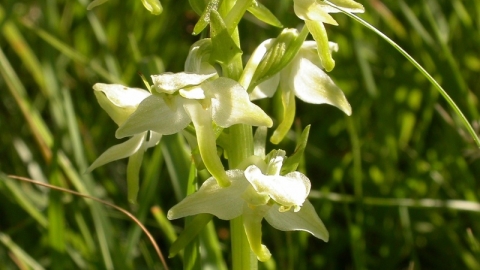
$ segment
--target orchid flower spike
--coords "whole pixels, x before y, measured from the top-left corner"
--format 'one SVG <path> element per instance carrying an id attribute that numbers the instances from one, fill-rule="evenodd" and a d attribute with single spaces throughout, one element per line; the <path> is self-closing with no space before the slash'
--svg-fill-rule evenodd
<path id="1" fill-rule="evenodd" d="M 266 163 L 248 166 L 245 171 L 241 170 L 230 170 L 226 172 L 232 184 L 228 187 L 221 188 L 213 177 L 206 180 L 197 192 L 188 196 L 168 211 L 167 217 L 171 220 L 202 213 L 212 214 L 223 220 L 230 220 L 243 215 L 244 226 L 251 249 L 260 261 L 267 261 L 272 255 L 266 246 L 262 245 L 261 238 L 262 234 L 261 223 L 264 218 L 274 228 L 284 231 L 295 231 L 299 230 L 308 232 L 321 240 L 328 241 L 329 235 L 327 230 L 310 202 L 306 199 L 310 191 L 311 185 L 309 179 L 300 172 L 292 172 L 282 176 L 280 172 L 285 156 L 284 150 L 280 150 Z"/>
<path id="2" fill-rule="evenodd" d="M 331 0 L 327 1 L 319 0 L 294 0 L 294 9 L 295 13 L 300 19 L 304 20 L 307 27 L 317 43 L 318 49 L 318 53 L 320 57 L 322 65 L 324 66 L 326 71 L 331 71 L 334 67 L 335 63 L 328 48 L 329 46 L 328 37 L 323 23 L 327 23 L 333 25 L 338 25 L 337 21 L 328 13 L 336 13 L 341 11 L 333 6 L 337 6 L 351 13 L 364 13 L 364 7 L 360 4 L 352 0 Z"/>
<path id="3" fill-rule="evenodd" d="M 250 99 L 254 100 L 271 97 L 274 95 L 277 90 L 281 92 L 281 97 L 284 115 L 282 121 L 274 133 L 271 138 L 271 142 L 277 144 L 282 140 L 290 128 L 293 122 L 295 114 L 295 96 L 307 103 L 316 104 L 329 104 L 338 108 L 348 115 L 351 115 L 352 110 L 342 90 L 338 87 L 324 70 L 324 67 L 318 57 L 317 52 L 317 44 L 313 41 L 304 41 L 296 55 L 288 65 L 279 72 L 270 78 L 256 86 L 250 94 Z M 262 58 L 274 41 L 272 38 L 259 45 L 252 55 L 247 66 L 254 68 L 254 64 L 250 65 L 250 63 L 260 62 Z M 337 44 L 333 43 L 329 43 L 328 50 L 333 51 L 339 50 Z M 250 84 L 249 78 L 245 78 L 245 84 Z"/>
<path id="4" fill-rule="evenodd" d="M 88 173 L 100 166 L 113 161 L 124 158 L 129 157 L 129 161 L 127 167 L 127 181 L 129 188 L 128 195 L 130 202 L 135 202 L 138 191 L 138 177 L 141 163 L 145 150 L 158 144 L 161 138 L 160 133 L 143 131 L 131 135 L 132 137 L 124 142 L 109 148 L 92 163 L 87 170 Z M 141 101 L 152 95 L 148 91 L 136 88 L 130 88 L 117 84 L 108 84 L 98 83 L 93 86 L 95 95 L 100 105 L 109 115 L 116 124 L 122 126 L 130 116 L 137 108 Z"/>
<path id="5" fill-rule="evenodd" d="M 152 88 L 153 94 L 144 99 L 139 105 L 137 109 L 120 127 L 115 134 L 119 138 L 129 136 L 150 130 L 165 135 L 177 133 L 187 127 L 190 123 L 194 124 L 200 154 L 208 171 L 215 177 L 221 186 L 228 186 L 230 183 L 216 150 L 216 138 L 212 124 L 213 121 L 219 126 L 225 128 L 235 124 L 246 124 L 254 126 L 272 126 L 272 120 L 261 108 L 250 102 L 248 95 L 243 87 L 233 80 L 226 78 L 217 78 L 217 73 L 203 74 L 181 72 L 179 73 L 166 73 L 152 76 L 153 84 Z"/>

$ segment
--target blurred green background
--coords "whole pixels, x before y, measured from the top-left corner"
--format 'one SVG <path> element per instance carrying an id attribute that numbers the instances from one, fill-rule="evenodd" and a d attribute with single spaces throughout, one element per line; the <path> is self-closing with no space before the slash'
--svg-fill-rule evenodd
<path id="1" fill-rule="evenodd" d="M 86 175 L 84 171 L 103 151 L 119 142 L 114 136 L 116 125 L 96 102 L 92 88 L 95 82 L 120 83 L 134 87 L 144 87 L 138 73 L 147 76 L 165 71 L 181 72 L 190 45 L 199 38 L 190 34 L 198 18 L 186 1 L 161 0 L 165 11 L 159 16 L 152 16 L 138 0 L 122 1 L 112 0 L 90 11 L 85 10 L 89 0 L 3 0 L 0 5 L 0 154 L 0 269 L 153 269 L 162 267 L 151 245 L 135 223 L 115 210 L 96 202 L 10 179 L 7 175 L 24 176 L 100 198 L 129 210 L 147 226 L 166 255 L 172 241 L 181 230 L 184 221 L 166 222 L 163 214 L 180 199 L 180 180 L 188 176 L 189 156 L 180 137 L 167 135 L 156 148 L 146 153 L 141 173 L 141 187 L 138 205 L 129 205 L 126 196 L 126 160 L 110 163 Z M 298 101 L 295 128 L 279 146 L 291 154 L 301 130 L 308 124 L 312 124 L 309 143 L 302 168 L 312 182 L 311 200 L 330 233 L 330 241 L 326 243 L 299 232 L 280 232 L 263 223 L 264 241 L 273 254 L 273 260 L 259 267 L 263 269 L 434 269 L 480 269 L 480 206 L 479 202 L 480 151 L 441 96 L 413 66 L 387 43 L 343 14 L 334 15 L 341 26 L 326 26 L 330 40 L 339 43 L 340 51 L 334 55 L 337 67 L 329 74 L 345 92 L 353 108 L 353 115 L 348 117 L 332 106 L 315 106 Z M 451 96 L 476 129 L 480 130 L 478 98 L 480 94 L 480 1 L 401 0 L 397 1 L 363 0 L 367 13 L 359 15 L 392 38 L 426 68 Z M 228 223 L 215 219 L 215 228 L 209 227 L 218 238 L 201 241 L 207 255 L 203 259 L 203 269 L 217 269 L 230 265 Z M 249 14 L 239 26 L 245 59 L 262 40 L 279 35 L 280 30 L 261 23 Z M 288 27 L 298 27 L 302 23 L 294 14 L 292 1 L 261 0 Z M 166 260 L 172 269 L 182 269 L 181 257 Z M 260 105 L 271 112 L 266 102 L 260 101 Z"/>

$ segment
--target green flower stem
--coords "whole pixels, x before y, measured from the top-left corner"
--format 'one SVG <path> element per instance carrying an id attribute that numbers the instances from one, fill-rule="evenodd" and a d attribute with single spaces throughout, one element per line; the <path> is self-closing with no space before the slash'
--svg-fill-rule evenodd
<path id="1" fill-rule="evenodd" d="M 232 270 L 253 269 L 258 269 L 258 262 L 255 255 L 251 250 L 244 228 L 243 217 L 241 216 L 230 221 L 232 249 Z M 228 150 L 229 166 L 230 169 L 236 168 L 242 161 L 252 155 L 253 155 L 253 144 L 252 127 L 247 125 L 235 125 L 229 128 L 230 134 L 230 142 L 236 142 L 231 144 Z M 224 75 L 235 80 L 238 80 L 243 70 L 242 60 L 240 54 L 228 65 L 228 69 L 224 70 Z M 247 3 L 251 3 L 251 0 L 241 0 L 237 1 L 225 0 L 224 5 L 231 7 L 234 7 L 234 3 L 238 6 L 244 4 L 245 7 Z M 238 34 L 238 30 L 236 27 L 232 33 L 233 40 L 240 46 L 240 42 Z M 232 14 L 230 9 L 228 13 Z M 225 2 L 230 2 L 230 6 L 229 4 Z"/>
<path id="2" fill-rule="evenodd" d="M 255 255 L 251 250 L 244 228 L 243 217 L 241 216 L 230 221 L 232 249 L 232 270 L 251 269 L 257 269 L 258 263 Z M 253 155 L 253 144 L 252 127 L 248 125 L 235 125 L 229 128 L 230 134 L 230 141 L 232 142 L 228 150 L 229 165 L 230 169 L 237 168 L 243 160 Z"/>
<path id="3" fill-rule="evenodd" d="M 457 105 L 447 93 L 429 73 L 404 50 L 392 40 L 387 36 L 370 24 L 359 17 L 353 14 L 348 12 L 341 8 L 327 1 L 324 2 L 327 3 L 331 6 L 338 9 L 343 13 L 358 22 L 378 35 L 386 41 L 393 47 L 398 51 L 422 73 L 432 84 L 440 93 L 443 96 L 450 106 L 461 120 L 468 131 L 472 137 L 478 147 L 480 148 L 480 140 L 475 131 Z"/>
<path id="4" fill-rule="evenodd" d="M 237 168 L 243 160 L 253 155 L 253 144 L 252 127 L 248 125 L 238 124 L 229 128 L 230 134 L 230 141 L 235 143 L 229 144 L 228 154 L 229 164 L 229 168 L 232 169 Z"/>

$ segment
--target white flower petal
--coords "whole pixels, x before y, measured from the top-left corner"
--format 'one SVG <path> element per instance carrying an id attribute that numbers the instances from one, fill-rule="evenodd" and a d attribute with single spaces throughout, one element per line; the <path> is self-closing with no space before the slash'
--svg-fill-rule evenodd
<path id="1" fill-rule="evenodd" d="M 315 65 L 323 69 L 324 69 L 318 54 L 316 41 L 310 40 L 309 41 L 305 41 L 302 45 L 296 57 L 297 62 L 299 58 L 305 58 L 307 59 Z M 328 42 L 328 45 L 330 53 L 333 52 L 338 52 L 338 44 L 333 42 Z M 296 60 L 292 61 L 293 62 Z"/>
<path id="2" fill-rule="evenodd" d="M 212 97 L 212 112 L 213 120 L 220 126 L 225 128 L 235 124 L 246 124 L 254 126 L 264 126 L 271 127 L 273 123 L 270 117 L 258 106 L 250 102 L 248 95 L 243 87 L 235 81 L 227 78 L 222 77 L 210 82 L 202 83 L 202 87 L 208 97 Z"/>
<path id="3" fill-rule="evenodd" d="M 240 197 L 249 184 L 243 175 L 243 171 L 239 170 L 228 170 L 227 174 L 231 181 L 231 186 L 223 188 L 219 186 L 213 177 L 207 179 L 196 193 L 190 195 L 169 210 L 167 216 L 170 220 L 203 213 L 207 213 L 212 214 L 223 220 L 230 220 L 241 215 L 243 211 L 244 200 Z"/>
<path id="4" fill-rule="evenodd" d="M 210 56 L 211 46 L 211 38 L 204 38 L 194 43 L 191 47 L 189 53 L 185 62 L 185 72 L 191 72 L 199 74 L 211 74 L 217 72 L 215 68 L 208 62 Z"/>
<path id="5" fill-rule="evenodd" d="M 168 106 L 162 98 L 155 95 L 152 95 L 141 102 L 137 109 L 116 132 L 116 137 L 119 138 L 129 136 L 149 130 L 151 130 L 164 135 L 174 134 L 185 128 L 191 121 L 183 106 L 183 98 L 179 96 L 173 96 L 171 101 L 171 106 Z"/>
<path id="6" fill-rule="evenodd" d="M 126 120 L 135 110 L 141 101 L 151 95 L 149 92 L 142 89 L 132 88 L 117 84 L 110 84 L 96 83 L 93 87 L 95 95 L 100 105 L 118 125 L 122 125 Z"/>
<path id="7" fill-rule="evenodd" d="M 274 206 L 266 213 L 265 218 L 270 225 L 279 230 L 286 231 L 305 231 L 310 233 L 316 237 L 326 242 L 327 242 L 329 238 L 329 234 L 326 228 L 321 220 L 315 211 L 315 210 L 311 203 L 307 200 L 305 200 L 304 204 L 299 212 L 294 212 L 291 210 L 287 212 L 279 212 Z"/>
<path id="8" fill-rule="evenodd" d="M 195 99 L 199 100 L 201 99 L 205 99 L 205 95 L 203 89 L 199 86 L 195 86 L 197 87 L 194 87 L 186 89 L 181 89 L 179 90 L 179 94 L 183 97 L 189 99 Z"/>
<path id="9" fill-rule="evenodd" d="M 136 107 L 143 100 L 147 97 L 151 95 L 148 91 L 142 89 L 136 88 L 131 88 L 118 84 L 110 84 L 96 83 L 93 87 L 94 90 L 103 92 L 107 97 L 115 106 L 122 107 Z"/>
<path id="10" fill-rule="evenodd" d="M 304 20 L 312 20 L 327 23 L 334 25 L 339 25 L 328 13 L 334 11 L 338 12 L 338 10 L 331 7 L 325 4 L 319 3 L 315 0 L 294 0 L 294 11 L 296 15 L 300 18 Z"/>
<path id="11" fill-rule="evenodd" d="M 254 165 L 250 165 L 245 171 L 245 176 L 259 194 L 268 194 L 274 201 L 283 206 L 290 207 L 302 206 L 310 191 L 311 185 L 309 179 L 304 175 L 298 172 L 292 172 L 284 176 L 279 176 L 264 175 L 259 168 Z"/>
<path id="12" fill-rule="evenodd" d="M 213 77 L 217 75 L 217 73 L 205 74 L 206 75 L 200 74 L 182 72 L 177 73 L 166 73 L 158 75 L 153 75 L 151 76 L 156 90 L 161 93 L 173 94 L 178 90 L 185 87 L 198 85 L 208 79 Z"/>
<path id="13" fill-rule="evenodd" d="M 258 85 L 254 88 L 254 89 L 249 95 L 250 100 L 255 100 L 272 97 L 275 93 L 278 87 L 280 80 L 280 74 L 282 73 L 278 73 Z"/>
<path id="14" fill-rule="evenodd" d="M 315 104 L 329 104 L 335 106 L 340 109 L 348 115 L 351 115 L 351 107 L 346 98 L 343 92 L 331 79 L 325 72 L 306 59 L 299 59 L 292 68 L 294 72 L 291 88 L 294 90 L 296 96 L 305 102 Z"/>
<path id="15" fill-rule="evenodd" d="M 140 149 L 144 141 L 144 136 L 145 138 L 146 133 L 141 133 L 143 134 L 138 134 L 134 136 L 128 140 L 120 144 L 113 146 L 108 149 L 97 158 L 89 167 L 86 172 L 88 173 L 98 167 L 110 162 L 131 156 Z"/>

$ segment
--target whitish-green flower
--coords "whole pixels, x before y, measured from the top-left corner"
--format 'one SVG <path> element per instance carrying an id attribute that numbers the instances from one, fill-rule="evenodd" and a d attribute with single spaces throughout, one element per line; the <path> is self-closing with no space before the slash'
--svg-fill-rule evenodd
<path id="1" fill-rule="evenodd" d="M 236 81 L 226 78 L 214 79 L 217 73 L 207 74 L 181 73 L 168 73 L 152 76 L 153 84 L 152 88 L 153 94 L 142 101 L 137 109 L 117 131 L 115 135 L 119 138 L 140 133 L 149 130 L 165 135 L 177 133 L 185 128 L 192 122 L 195 127 L 200 153 L 207 169 L 219 182 L 223 186 L 229 185 L 229 181 L 216 150 L 216 138 L 213 127 L 212 122 L 221 127 L 226 128 L 236 124 L 246 124 L 256 126 L 272 126 L 272 120 L 262 109 L 250 102 L 248 95 L 245 90 Z"/>
<path id="2" fill-rule="evenodd" d="M 309 179 L 304 175 L 298 172 L 291 172 L 281 177 L 280 171 L 284 157 L 284 152 L 279 150 L 280 154 L 270 160 L 268 165 L 264 164 L 259 167 L 252 165 L 247 167 L 245 171 L 239 170 L 227 170 L 227 174 L 232 184 L 228 187 L 220 187 L 213 177 L 206 180 L 197 192 L 188 196 L 169 211 L 167 217 L 171 219 L 177 219 L 182 217 L 204 213 L 212 214 L 223 220 L 230 220 L 242 215 L 245 229 L 251 248 L 261 262 L 269 259 L 271 255 L 268 248 L 261 244 L 261 223 L 264 218 L 274 228 L 285 231 L 306 231 L 318 238 L 328 242 L 329 235 L 323 223 L 316 213 L 311 203 L 306 199 L 310 191 L 311 185 Z"/>
<path id="3" fill-rule="evenodd" d="M 317 44 L 313 41 L 305 41 L 296 55 L 289 64 L 274 76 L 258 85 L 250 94 L 250 99 L 253 100 L 272 97 L 276 91 L 281 91 L 281 97 L 283 109 L 283 119 L 279 126 L 271 138 L 272 143 L 279 143 L 283 138 L 292 125 L 295 114 L 295 96 L 305 102 L 313 104 L 329 104 L 335 106 L 348 115 L 351 115 L 352 110 L 342 90 L 338 87 L 324 70 L 324 67 L 319 60 L 317 53 Z M 270 39 L 262 43 L 255 51 L 252 55 L 247 66 L 254 66 L 255 62 L 259 63 L 274 40 Z M 327 50 L 337 50 L 337 45 L 331 42 Z M 251 78 L 243 78 L 244 84 L 249 84 Z M 251 76 L 250 74 L 245 76 Z"/>
<path id="4" fill-rule="evenodd" d="M 144 151 L 148 148 L 155 146 L 161 140 L 161 135 L 155 132 L 142 131 L 131 135 L 133 136 L 126 141 L 108 149 L 94 161 L 87 170 L 87 173 L 98 167 L 113 161 L 124 158 L 129 157 L 127 169 L 127 180 L 129 188 L 129 200 L 134 202 L 138 191 L 138 176 L 141 162 L 143 158 Z M 120 126 L 124 123 L 137 108 L 142 101 L 152 95 L 146 90 L 135 88 L 130 88 L 117 84 L 108 84 L 98 83 L 93 86 L 95 95 L 100 105 L 109 115 L 116 124 Z"/>
<path id="5" fill-rule="evenodd" d="M 318 51 L 322 64 L 328 72 L 334 68 L 335 63 L 328 48 L 329 47 L 327 34 L 323 23 L 327 23 L 333 25 L 339 25 L 329 13 L 336 13 L 341 11 L 322 0 L 294 0 L 294 10 L 296 15 L 303 20 L 304 20 L 307 27 L 318 45 Z M 351 13 L 364 13 L 364 7 L 360 4 L 352 0 L 329 0 L 329 2 Z"/>

